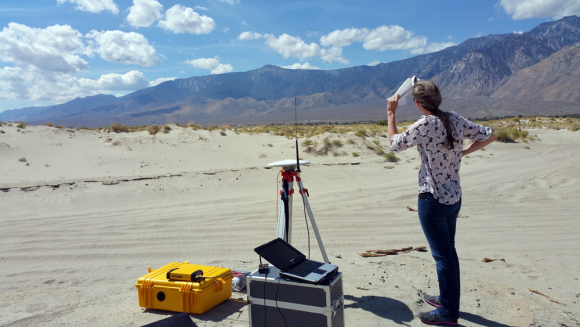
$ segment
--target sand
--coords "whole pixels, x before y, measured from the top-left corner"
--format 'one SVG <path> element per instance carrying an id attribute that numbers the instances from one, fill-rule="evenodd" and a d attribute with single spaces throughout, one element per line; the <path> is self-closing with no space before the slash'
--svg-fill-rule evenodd
<path id="1" fill-rule="evenodd" d="M 168 134 L 150 135 L 146 132 L 113 134 L 30 125 L 22 130 L 4 125 L 0 137 L 0 276 L 0 326 L 140 326 L 165 318 L 173 313 L 140 308 L 134 283 L 151 267 L 155 269 L 175 260 L 245 270 L 257 270 L 258 258 L 252 249 L 276 237 L 276 169 L 265 169 L 269 162 L 294 158 L 294 141 L 281 136 L 210 132 L 176 127 Z M 461 326 L 580 326 L 580 202 L 577 197 L 580 190 L 580 132 L 545 130 L 530 130 L 530 134 L 537 134 L 541 141 L 530 143 L 494 144 L 465 158 L 460 172 L 464 195 L 456 242 L 462 271 Z M 397 155 L 402 159 L 398 164 L 389 163 L 364 146 L 359 137 L 356 145 L 346 145 L 339 151 L 360 152 L 360 157 L 301 154 L 302 158 L 313 162 L 301 174 L 310 194 L 310 203 L 330 259 L 344 274 L 346 326 L 423 326 L 415 314 L 432 308 L 421 300 L 421 293 L 436 294 L 438 290 L 434 262 L 429 252 L 415 252 L 365 259 L 358 254 L 370 250 L 428 246 L 415 213 L 406 208 L 415 205 L 419 155 L 413 148 Z M 198 326 L 248 326 L 247 305 L 228 300 L 202 315 L 190 315 Z M 299 204 L 295 201 L 293 245 L 308 253 L 306 230 Z M 314 235 L 311 235 L 311 258 L 321 260 Z M 536 290 L 561 303 L 552 302 L 528 289 Z M 506 260 L 483 263 L 484 258 Z M 235 298 L 245 298 L 245 293 L 234 293 Z M 381 143 L 386 149 L 387 139 L 379 137 Z"/>

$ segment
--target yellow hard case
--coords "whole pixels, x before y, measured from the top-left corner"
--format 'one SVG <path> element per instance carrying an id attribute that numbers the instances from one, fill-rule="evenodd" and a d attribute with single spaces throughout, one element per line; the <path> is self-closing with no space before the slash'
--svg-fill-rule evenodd
<path id="1" fill-rule="evenodd" d="M 149 273 L 139 279 L 135 285 L 138 290 L 139 302 L 140 306 L 146 308 L 198 314 L 203 313 L 231 297 L 232 291 L 232 282 L 233 276 L 230 269 L 224 268 L 189 264 L 189 262 L 173 262 L 156 270 L 149 268 Z M 213 277 L 227 274 L 227 275 L 215 278 L 209 278 L 203 279 L 193 282 L 185 280 L 172 280 L 168 279 L 172 273 L 179 272 L 191 275 L 198 270 L 204 271 L 202 277 Z"/>

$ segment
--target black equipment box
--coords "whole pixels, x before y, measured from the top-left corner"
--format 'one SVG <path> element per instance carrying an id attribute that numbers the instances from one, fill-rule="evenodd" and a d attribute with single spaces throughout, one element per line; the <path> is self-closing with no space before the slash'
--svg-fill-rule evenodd
<path id="1" fill-rule="evenodd" d="M 342 273 L 338 272 L 328 283 L 317 285 L 280 278 L 278 269 L 270 264 L 268 275 L 255 271 L 247 276 L 247 290 L 249 309 L 249 317 L 250 327 L 278 327 L 282 326 L 293 327 L 344 327 L 344 298 L 342 282 Z"/>

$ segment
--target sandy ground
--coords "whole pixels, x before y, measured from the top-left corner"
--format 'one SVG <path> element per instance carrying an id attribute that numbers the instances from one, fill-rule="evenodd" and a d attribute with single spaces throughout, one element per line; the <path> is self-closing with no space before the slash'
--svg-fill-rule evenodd
<path id="1" fill-rule="evenodd" d="M 269 162 L 294 158 L 294 141 L 278 136 L 210 132 L 176 128 L 168 134 L 151 136 L 146 133 L 112 134 L 28 126 L 23 133 L 5 125 L 0 136 L 0 275 L 0 326 L 140 326 L 166 317 L 172 313 L 140 308 L 134 283 L 150 267 L 157 268 L 175 260 L 247 270 L 257 269 L 258 259 L 252 249 L 276 237 L 276 169 L 264 169 Z M 456 242 L 462 271 L 461 326 L 580 326 L 580 177 L 580 132 L 531 130 L 542 141 L 531 143 L 493 144 L 465 159 L 461 171 L 464 197 Z M 387 163 L 357 139 L 357 145 L 346 145 L 339 151 L 360 152 L 361 157 L 300 155 L 314 164 L 303 168 L 302 178 L 310 194 L 310 203 L 331 261 L 339 266 L 344 275 L 346 326 L 422 326 L 415 314 L 432 308 L 421 300 L 421 292 L 438 293 L 434 261 L 428 251 L 365 259 L 358 254 L 369 250 L 427 246 L 416 214 L 405 207 L 416 206 L 418 153 L 411 149 L 401 154 L 399 164 Z M 228 300 L 202 315 L 190 315 L 198 326 L 248 326 L 247 305 Z M 294 221 L 293 244 L 305 253 L 308 249 L 304 216 L 296 215 Z M 312 234 L 312 259 L 322 259 Z M 483 263 L 484 258 L 506 260 Z M 529 289 L 548 295 L 555 303 Z M 233 293 L 236 298 L 246 297 L 244 293 Z M 388 139 L 377 138 L 386 147 Z M 296 201 L 295 212 L 302 213 Z"/>

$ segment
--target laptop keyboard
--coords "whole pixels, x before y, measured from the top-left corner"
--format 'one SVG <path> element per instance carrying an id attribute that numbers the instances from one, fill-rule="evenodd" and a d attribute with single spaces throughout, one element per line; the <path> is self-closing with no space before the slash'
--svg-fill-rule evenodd
<path id="1" fill-rule="evenodd" d="M 287 271 L 286 272 L 286 273 L 297 276 L 304 277 L 306 276 L 314 270 L 325 264 L 323 263 L 309 260 L 305 260 L 305 261 Z"/>

